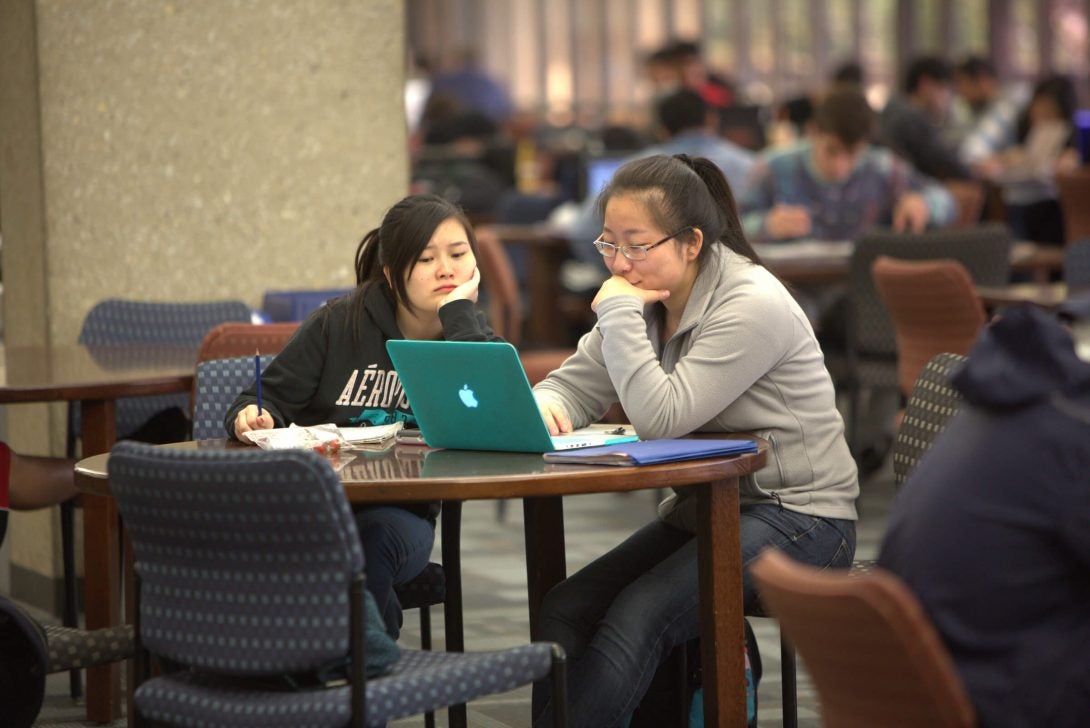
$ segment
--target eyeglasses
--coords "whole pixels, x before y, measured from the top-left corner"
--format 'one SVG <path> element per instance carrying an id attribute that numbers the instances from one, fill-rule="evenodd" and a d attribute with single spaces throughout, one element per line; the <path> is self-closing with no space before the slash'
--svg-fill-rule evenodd
<path id="1" fill-rule="evenodd" d="M 693 226 L 687 226 L 654 243 L 645 245 L 624 245 L 620 246 L 598 239 L 592 243 L 601 255 L 608 258 L 613 258 L 619 249 L 626 259 L 637 261 L 646 259 L 649 251 L 690 230 Z"/>

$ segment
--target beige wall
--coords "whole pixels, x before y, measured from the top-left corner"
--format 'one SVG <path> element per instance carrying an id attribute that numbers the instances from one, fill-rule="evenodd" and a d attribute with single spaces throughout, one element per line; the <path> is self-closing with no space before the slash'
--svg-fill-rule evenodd
<path id="1" fill-rule="evenodd" d="M 409 185 L 403 106 L 403 7 L 398 0 L 87 0 L 0 0 L 0 218 L 3 224 L 4 326 L 6 343 L 73 342 L 87 309 L 104 296 L 157 300 L 241 299 L 256 308 L 265 289 L 352 285 L 354 246 Z M 56 451 L 61 420 L 53 409 L 51 440 L 43 435 L 44 408 L 8 408 L 7 431 L 16 445 L 38 452 Z M 13 561 L 47 574 L 53 572 L 37 520 L 32 530 L 13 523 Z"/>

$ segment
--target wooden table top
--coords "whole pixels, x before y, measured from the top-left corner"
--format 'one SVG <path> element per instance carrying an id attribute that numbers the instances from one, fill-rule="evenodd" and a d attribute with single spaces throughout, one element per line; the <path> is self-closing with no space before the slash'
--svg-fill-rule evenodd
<path id="1" fill-rule="evenodd" d="M 0 402 L 7 403 L 102 399 L 130 396 L 184 392 L 191 388 L 194 376 L 197 347 L 161 345 L 149 346 L 100 346 L 67 345 L 63 346 L 5 346 L 0 370 Z"/>
<path id="2" fill-rule="evenodd" d="M 751 437 L 758 442 L 759 450 L 756 454 L 688 461 L 641 467 L 590 466 L 546 463 L 540 454 L 433 449 L 410 445 L 392 445 L 381 451 L 357 450 L 326 456 L 340 475 L 348 499 L 353 502 L 395 502 L 513 498 L 624 491 L 679 486 L 731 478 L 750 473 L 764 466 L 767 456 L 767 442 Z M 82 491 L 109 496 L 107 476 L 108 453 L 87 457 L 76 465 L 77 485 Z M 253 449 L 249 446 L 220 439 L 172 444 L 165 447 L 195 450 Z"/>
<path id="3" fill-rule="evenodd" d="M 985 306 L 991 307 L 1024 304 L 1029 304 L 1050 310 L 1057 308 L 1068 300 L 1068 289 L 1066 283 L 1017 283 L 1004 286 L 976 286 L 975 290 Z"/>

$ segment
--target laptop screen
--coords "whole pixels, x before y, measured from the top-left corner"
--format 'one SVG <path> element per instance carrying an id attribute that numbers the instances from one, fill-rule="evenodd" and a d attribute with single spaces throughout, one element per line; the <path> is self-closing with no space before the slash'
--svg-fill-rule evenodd
<path id="1" fill-rule="evenodd" d="M 617 170 L 629 157 L 596 157 L 586 160 L 586 197 L 596 197 L 605 185 L 609 183 Z"/>

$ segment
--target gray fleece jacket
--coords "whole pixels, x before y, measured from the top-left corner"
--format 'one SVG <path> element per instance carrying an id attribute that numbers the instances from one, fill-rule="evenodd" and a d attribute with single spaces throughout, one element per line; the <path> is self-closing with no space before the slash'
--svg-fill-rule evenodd
<path id="1" fill-rule="evenodd" d="M 534 389 L 537 399 L 559 402 L 577 428 L 597 420 L 612 403 L 619 401 L 642 439 L 675 438 L 694 432 L 754 433 L 770 442 L 769 465 L 741 483 L 741 503 L 780 503 L 785 508 L 809 515 L 855 520 L 858 474 L 845 440 L 843 422 L 835 406 L 834 389 L 813 330 L 794 298 L 770 272 L 721 245 L 715 245 L 702 265 L 677 331 L 664 345 L 660 342 L 665 309 L 659 304 L 644 306 L 636 296 L 616 296 L 598 305 L 598 325 L 581 339 L 576 352 Z M 694 532 L 696 524 L 695 499 L 683 488 L 660 504 L 659 515 L 668 523 Z"/>

